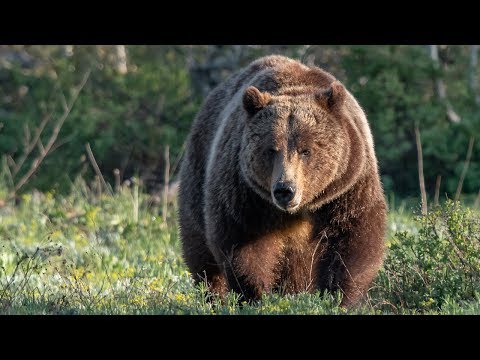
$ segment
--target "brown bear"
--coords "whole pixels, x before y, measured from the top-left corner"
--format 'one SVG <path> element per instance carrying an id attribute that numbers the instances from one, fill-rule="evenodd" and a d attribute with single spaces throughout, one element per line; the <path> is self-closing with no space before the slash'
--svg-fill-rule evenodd
<path id="1" fill-rule="evenodd" d="M 342 291 L 342 306 L 354 305 L 365 294 L 383 262 L 386 218 L 386 205 L 378 170 L 372 137 L 365 114 L 355 99 L 338 80 L 320 68 L 307 66 L 283 56 L 268 56 L 256 60 L 213 90 L 202 106 L 193 123 L 180 173 L 179 204 L 179 223 L 184 258 L 196 282 L 206 281 L 211 291 L 223 295 L 230 289 L 238 293 L 247 301 L 258 299 L 264 292 L 277 291 L 288 293 L 323 291 Z"/>

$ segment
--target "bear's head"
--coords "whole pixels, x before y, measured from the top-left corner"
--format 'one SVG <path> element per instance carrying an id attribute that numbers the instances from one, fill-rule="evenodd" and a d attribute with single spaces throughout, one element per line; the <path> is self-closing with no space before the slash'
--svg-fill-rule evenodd
<path id="1" fill-rule="evenodd" d="M 308 92 L 292 91 L 274 95 L 267 92 L 262 92 L 253 86 L 248 87 L 243 96 L 243 106 L 246 116 L 246 124 L 242 139 L 240 162 L 243 176 L 252 188 L 261 196 L 282 210 L 292 213 L 305 209 L 313 210 L 343 193 L 357 181 L 365 165 L 365 145 L 346 104 L 349 99 L 346 89 L 340 82 L 334 81 L 329 87 Z"/>

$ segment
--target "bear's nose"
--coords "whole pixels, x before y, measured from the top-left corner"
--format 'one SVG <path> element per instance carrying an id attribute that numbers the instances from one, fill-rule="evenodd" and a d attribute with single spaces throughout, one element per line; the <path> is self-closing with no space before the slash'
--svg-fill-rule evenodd
<path id="1" fill-rule="evenodd" d="M 285 206 L 294 198 L 295 192 L 295 188 L 292 183 L 288 182 L 279 182 L 277 183 L 276 183 L 273 190 L 273 194 L 275 198 L 279 205 L 284 206 Z"/>

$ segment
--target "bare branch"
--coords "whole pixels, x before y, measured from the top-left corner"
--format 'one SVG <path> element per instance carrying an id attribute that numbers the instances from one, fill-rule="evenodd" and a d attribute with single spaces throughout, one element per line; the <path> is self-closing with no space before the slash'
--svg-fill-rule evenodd
<path id="1" fill-rule="evenodd" d="M 421 194 L 422 215 L 426 215 L 428 210 L 427 203 L 427 198 L 425 189 L 425 185 L 423 169 L 423 155 L 421 141 L 420 134 L 418 126 L 415 126 L 415 136 L 417 149 L 418 163 L 419 182 Z"/>
<path id="2" fill-rule="evenodd" d="M 459 200 L 465 177 L 468 170 L 469 165 L 473 149 L 474 140 L 474 136 L 470 137 L 467 153 L 466 157 L 462 171 L 456 191 L 454 199 L 454 201 L 458 201 Z"/>
<path id="3" fill-rule="evenodd" d="M 16 166 L 16 164 L 12 156 L 10 155 L 5 155 L 7 156 L 6 161 L 7 159 L 7 165 L 10 167 L 15 168 Z"/>
<path id="4" fill-rule="evenodd" d="M 8 176 L 8 181 L 9 179 L 10 186 L 14 187 L 14 182 L 12 174 L 10 170 L 10 168 L 8 164 L 8 157 L 9 156 L 5 155 L 3 157 L 4 164 L 3 166 L 5 169 L 5 171 Z"/>
<path id="5" fill-rule="evenodd" d="M 75 135 L 73 134 L 72 134 L 60 140 L 55 142 L 55 143 L 50 150 L 49 153 L 50 154 L 52 153 L 60 147 L 64 145 L 73 139 Z"/>
<path id="6" fill-rule="evenodd" d="M 28 124 L 29 123 L 24 123 L 24 146 L 27 147 L 30 143 L 31 135 L 30 130 Z"/>
<path id="7" fill-rule="evenodd" d="M 115 192 L 118 193 L 120 192 L 121 187 L 120 170 L 116 168 L 113 170 L 115 181 Z"/>
<path id="8" fill-rule="evenodd" d="M 480 189 L 475 200 L 474 204 L 474 208 L 478 208 L 480 205 Z"/>
<path id="9" fill-rule="evenodd" d="M 65 110 L 64 114 L 62 116 L 58 121 L 48 142 L 46 146 L 47 152 L 48 152 L 57 138 L 61 128 L 66 119 L 72 110 L 73 106 L 77 99 L 80 92 L 83 88 L 87 81 L 90 75 L 91 71 L 92 70 L 88 70 L 84 76 L 78 88 L 74 92 L 70 101 L 70 102 Z"/>
<path id="10" fill-rule="evenodd" d="M 181 158 L 182 159 L 184 152 L 186 148 L 186 142 L 187 144 L 186 140 L 182 145 L 182 146 L 179 153 L 175 159 L 175 160 L 173 163 L 172 169 L 171 170 L 171 174 L 175 174 L 175 172 L 177 168 L 180 163 Z"/>
<path id="11" fill-rule="evenodd" d="M 68 106 L 65 95 L 64 95 L 63 91 L 59 90 L 60 94 L 60 100 L 62 104 L 62 106 L 65 112 L 66 110 L 67 112 Z"/>
<path id="12" fill-rule="evenodd" d="M 45 152 L 45 149 L 40 139 L 37 144 L 37 146 L 39 150 L 40 154 L 42 154 L 42 156 Z"/>
<path id="13" fill-rule="evenodd" d="M 170 172 L 170 162 L 169 149 L 169 145 L 166 145 L 164 156 L 165 165 L 164 174 L 164 186 L 163 203 L 163 207 L 162 212 L 163 222 L 166 223 L 167 219 L 167 213 L 168 207 L 167 209 L 168 201 L 169 182 Z"/>
<path id="14" fill-rule="evenodd" d="M 92 70 L 88 70 L 85 74 L 79 86 L 75 90 L 68 105 L 63 114 L 58 120 L 47 143 L 44 148 L 46 150 L 36 158 L 34 160 L 30 168 L 27 172 L 18 182 L 15 186 L 14 191 L 11 197 L 13 197 L 18 190 L 21 189 L 38 168 L 50 151 L 55 142 L 62 127 L 65 121 L 68 117 L 81 91 L 85 85 L 90 75 L 91 71 Z"/>
<path id="15" fill-rule="evenodd" d="M 105 190 L 106 191 L 111 195 L 113 195 L 109 187 L 108 187 L 100 170 L 94 156 L 89 143 L 88 142 L 85 146 L 90 161 L 94 169 L 96 174 L 100 180 Z"/>
<path id="16" fill-rule="evenodd" d="M 438 206 L 439 204 L 439 196 L 441 181 L 441 175 L 437 175 L 435 189 L 434 202 L 434 206 Z"/>
<path id="17" fill-rule="evenodd" d="M 51 119 L 51 114 L 49 114 L 49 115 L 43 118 L 40 124 L 36 129 L 32 141 L 26 147 L 22 156 L 18 159 L 17 164 L 13 170 L 12 173 L 14 177 L 15 177 L 22 167 L 25 161 L 31 152 L 32 152 L 40 138 L 41 134 L 43 133 L 44 129 L 47 124 Z"/>

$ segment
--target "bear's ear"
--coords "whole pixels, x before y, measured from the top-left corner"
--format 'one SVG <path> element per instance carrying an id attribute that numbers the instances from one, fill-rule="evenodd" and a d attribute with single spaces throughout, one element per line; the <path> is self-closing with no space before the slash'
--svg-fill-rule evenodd
<path id="1" fill-rule="evenodd" d="M 333 110 L 338 108 L 344 103 L 346 96 L 346 90 L 344 86 L 338 81 L 334 81 L 326 90 L 323 90 L 315 94 L 315 98 L 318 103 L 324 108 L 329 110 Z"/>
<path id="2" fill-rule="evenodd" d="M 255 115 L 256 113 L 267 105 L 271 99 L 271 95 L 266 92 L 260 92 L 255 86 L 251 86 L 246 89 L 243 98 L 243 105 L 248 114 L 251 116 Z"/>

